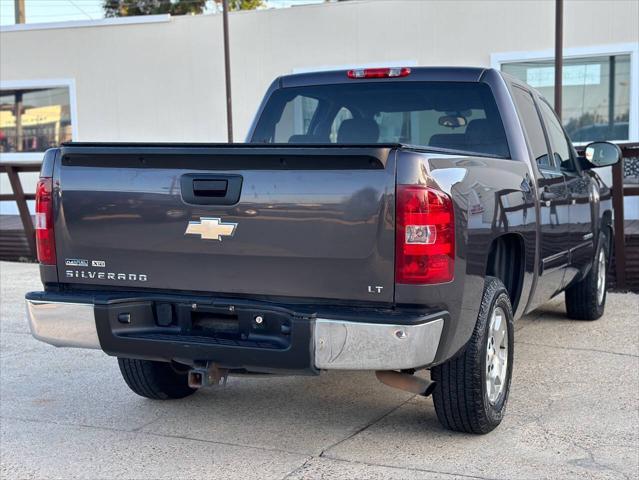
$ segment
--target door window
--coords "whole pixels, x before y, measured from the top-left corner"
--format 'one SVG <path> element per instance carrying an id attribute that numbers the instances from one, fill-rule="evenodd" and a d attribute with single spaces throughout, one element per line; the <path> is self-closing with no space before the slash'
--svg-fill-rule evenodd
<path id="1" fill-rule="evenodd" d="M 546 126 L 548 136 L 556 168 L 571 171 L 575 171 L 571 152 L 572 148 L 556 115 L 550 106 L 543 99 L 539 104 L 542 117 Z"/>
<path id="2" fill-rule="evenodd" d="M 532 97 L 530 93 L 518 87 L 513 87 L 513 98 L 521 119 L 533 155 L 540 169 L 555 169 L 554 164 L 548 154 L 548 148 L 540 118 Z"/>

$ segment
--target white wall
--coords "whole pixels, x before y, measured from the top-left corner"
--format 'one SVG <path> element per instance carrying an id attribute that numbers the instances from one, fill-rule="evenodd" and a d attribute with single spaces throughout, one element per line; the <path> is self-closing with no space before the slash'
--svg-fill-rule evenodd
<path id="1" fill-rule="evenodd" d="M 223 58 L 220 15 L 173 17 L 167 22 L 76 28 L 0 31 L 0 77 L 1 81 L 55 78 L 75 78 L 78 109 L 78 140 L 129 141 L 225 141 Z M 297 69 L 346 64 L 389 62 L 412 59 L 423 65 L 469 65 L 490 66 L 491 53 L 507 51 L 540 50 L 553 47 L 554 1 L 444 1 L 382 0 L 373 2 L 359 1 L 312 5 L 294 8 L 232 13 L 230 17 L 234 118 L 237 139 L 243 139 L 262 94 L 275 77 Z M 565 9 L 565 47 L 571 47 L 639 41 L 639 4 L 636 0 L 580 1 L 568 0 Z"/>
<path id="2" fill-rule="evenodd" d="M 221 15 L 175 17 L 152 23 L 47 29 L 3 28 L 0 32 L 0 82 L 55 78 L 73 79 L 76 85 L 78 141 L 165 141 L 210 142 L 226 140 L 225 110 Z M 463 65 L 490 66 L 491 54 L 507 51 L 543 50 L 554 47 L 554 1 L 515 1 L 379 0 L 374 2 L 354 1 L 230 14 L 231 52 L 235 139 L 243 140 L 262 95 L 274 77 L 298 70 L 333 65 L 367 64 L 411 59 L 422 65 Z M 566 48 L 617 43 L 639 42 L 639 3 L 635 0 L 567 0 L 565 6 L 565 44 Z"/>

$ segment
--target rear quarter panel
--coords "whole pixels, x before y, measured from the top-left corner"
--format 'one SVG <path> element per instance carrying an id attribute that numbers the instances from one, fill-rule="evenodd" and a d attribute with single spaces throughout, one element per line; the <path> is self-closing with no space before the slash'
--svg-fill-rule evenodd
<path id="1" fill-rule="evenodd" d="M 454 280 L 446 284 L 430 285 L 396 285 L 395 300 L 398 305 L 421 305 L 448 310 L 451 318 L 445 326 L 436 361 L 441 362 L 452 356 L 464 346 L 472 334 L 482 296 L 489 252 L 494 240 L 505 233 L 516 233 L 523 241 L 525 250 L 524 277 L 521 295 L 516 309 L 518 316 L 527 302 L 535 270 L 536 210 L 528 166 L 525 162 L 515 160 L 412 152 L 401 152 L 398 159 L 398 184 L 416 184 L 429 186 L 443 191 L 450 195 L 454 204 L 456 253 Z"/>

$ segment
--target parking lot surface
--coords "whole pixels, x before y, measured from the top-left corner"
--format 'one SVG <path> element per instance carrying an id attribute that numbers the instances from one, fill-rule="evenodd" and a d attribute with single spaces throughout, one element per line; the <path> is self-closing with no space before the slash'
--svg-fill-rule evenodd
<path id="1" fill-rule="evenodd" d="M 483 437 L 448 432 L 440 427 L 430 398 L 424 399 L 379 384 L 370 372 L 334 372 L 316 377 L 229 378 L 227 386 L 203 390 L 188 399 L 162 402 L 147 400 L 133 394 L 121 379 L 116 360 L 99 351 L 60 349 L 33 340 L 25 323 L 23 297 L 26 291 L 41 289 L 37 265 L 0 262 L 0 431 L 0 474 L 3 479 L 40 478 L 126 479 L 227 478 L 293 479 L 306 478 L 440 479 L 457 478 L 629 478 L 639 477 L 639 294 L 609 294 L 605 317 L 592 323 L 566 319 L 562 296 L 516 323 L 514 376 L 506 418 L 498 429 Z"/>

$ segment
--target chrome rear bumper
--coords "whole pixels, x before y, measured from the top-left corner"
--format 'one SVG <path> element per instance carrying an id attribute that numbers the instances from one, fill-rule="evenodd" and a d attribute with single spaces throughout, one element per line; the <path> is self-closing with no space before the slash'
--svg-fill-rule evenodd
<path id="1" fill-rule="evenodd" d="M 315 319 L 309 355 L 316 369 L 379 370 L 398 370 L 426 366 L 433 362 L 438 348 L 444 324 L 444 313 L 441 318 L 435 318 L 423 323 L 409 325 L 378 323 L 369 323 L 319 318 Z M 71 347 L 101 349 L 97 332 L 94 305 L 89 303 L 72 303 L 26 299 L 27 315 L 32 334 L 36 339 L 60 347 Z"/>
<path id="2" fill-rule="evenodd" d="M 99 349 L 100 345 L 96 329 L 93 305 L 84 303 L 50 302 L 26 299 L 27 316 L 32 335 L 39 340 L 60 347 L 71 347 Z"/>
<path id="3" fill-rule="evenodd" d="M 314 355 L 316 368 L 323 369 L 375 370 L 398 370 L 424 366 L 433 362 L 438 348 L 444 321 L 442 317 L 429 322 L 415 325 L 380 324 L 341 321 L 329 319 L 316 319 L 314 334 Z"/>

